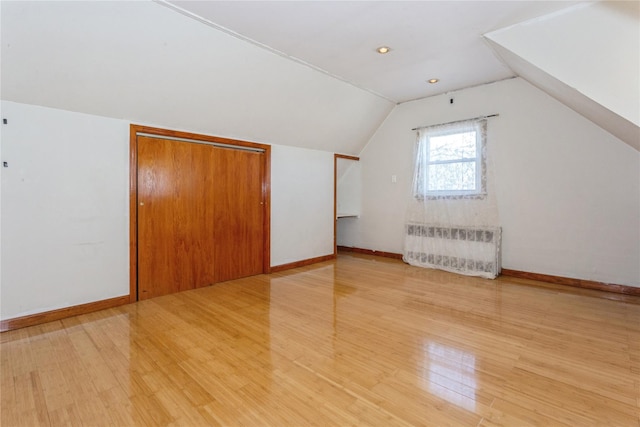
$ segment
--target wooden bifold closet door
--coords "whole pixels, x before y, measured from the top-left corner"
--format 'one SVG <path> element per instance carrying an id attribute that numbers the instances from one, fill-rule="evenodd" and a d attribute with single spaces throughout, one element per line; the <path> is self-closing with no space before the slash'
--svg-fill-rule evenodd
<path id="1" fill-rule="evenodd" d="M 263 179 L 264 173 L 264 153 L 156 137 L 138 136 L 137 141 L 137 266 L 138 300 L 200 287 L 227 280 L 263 273 L 264 209 Z"/>

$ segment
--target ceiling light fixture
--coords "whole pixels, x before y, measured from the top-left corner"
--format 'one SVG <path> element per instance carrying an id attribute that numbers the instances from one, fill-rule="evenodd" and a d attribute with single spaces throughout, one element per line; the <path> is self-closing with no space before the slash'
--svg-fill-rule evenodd
<path id="1" fill-rule="evenodd" d="M 381 46 L 376 49 L 377 52 L 381 54 L 385 54 L 388 53 L 391 49 L 389 47 L 385 46 Z"/>
<path id="2" fill-rule="evenodd" d="M 439 79 L 433 78 L 431 79 L 430 80 L 429 78 L 428 83 L 433 84 L 437 83 L 438 81 L 439 83 Z"/>

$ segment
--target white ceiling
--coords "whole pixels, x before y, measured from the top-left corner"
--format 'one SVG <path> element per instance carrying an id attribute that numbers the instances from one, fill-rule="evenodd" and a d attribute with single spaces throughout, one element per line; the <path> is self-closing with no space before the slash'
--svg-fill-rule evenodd
<path id="1" fill-rule="evenodd" d="M 244 140 L 357 155 L 393 108 L 391 102 L 201 23 L 153 1 L 2 1 L 0 5 L 0 68 L 2 100 L 42 106 L 124 120 L 128 122 Z"/>
<path id="2" fill-rule="evenodd" d="M 161 3 L 242 39 L 247 40 L 312 67 L 397 103 L 508 78 L 516 74 L 500 61 L 483 38 L 483 34 L 572 6 L 581 1 L 174 1 Z M 377 54 L 375 48 L 383 45 L 391 47 L 392 51 L 385 55 Z M 427 84 L 429 78 L 441 79 L 438 84 Z"/>

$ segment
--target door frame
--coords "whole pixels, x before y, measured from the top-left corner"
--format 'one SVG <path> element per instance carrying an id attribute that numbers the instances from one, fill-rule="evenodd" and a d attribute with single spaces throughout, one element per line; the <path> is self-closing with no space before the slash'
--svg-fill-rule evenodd
<path id="1" fill-rule="evenodd" d="M 133 124 L 130 124 L 129 176 L 129 201 L 130 207 L 129 211 L 130 223 L 129 235 L 130 269 L 130 285 L 129 302 L 138 302 L 138 200 L 137 164 L 138 148 L 137 137 L 139 133 L 160 137 L 179 138 L 183 140 L 191 140 L 195 143 L 201 142 L 232 147 L 244 147 L 264 150 L 264 164 L 262 182 L 262 188 L 264 201 L 263 208 L 263 273 L 269 273 L 271 269 L 270 262 L 270 213 L 271 187 L 270 182 L 271 174 L 270 170 L 271 146 L 265 144 L 192 133 Z"/>
<path id="2" fill-rule="evenodd" d="M 360 161 L 360 157 L 354 156 L 334 153 L 334 185 L 333 216 L 334 220 L 333 227 L 333 234 L 334 250 L 333 254 L 335 258 L 338 252 L 337 245 L 337 220 L 338 222 L 337 213 L 337 182 L 338 178 L 337 175 L 338 163 L 338 159 L 344 159 L 356 161 Z"/>

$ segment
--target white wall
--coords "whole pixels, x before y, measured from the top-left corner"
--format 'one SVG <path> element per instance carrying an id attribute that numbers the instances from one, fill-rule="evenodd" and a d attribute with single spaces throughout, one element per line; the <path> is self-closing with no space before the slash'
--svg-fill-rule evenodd
<path id="1" fill-rule="evenodd" d="M 594 124 L 521 79 L 517 78 L 403 104 L 396 107 L 360 155 L 363 171 L 363 210 L 361 218 L 344 224 L 339 241 L 348 246 L 401 253 L 403 245 L 403 220 L 410 191 L 413 167 L 412 160 L 416 126 L 434 124 L 495 113 L 501 116 L 488 120 L 488 149 L 493 150 L 497 196 L 503 233 L 503 268 L 635 286 L 640 286 L 640 153 Z M 391 175 L 397 175 L 397 183 L 391 183 Z"/>
<path id="2" fill-rule="evenodd" d="M 317 257 L 333 254 L 333 182 L 334 176 L 333 153 L 274 145 L 271 154 L 272 163 L 271 224 L 271 265 L 274 266 Z"/>
<path id="3" fill-rule="evenodd" d="M 128 205 L 128 123 L 118 120 L 2 101 L 2 117 L 8 119 L 8 125 L 2 125 L 2 161 L 7 161 L 9 167 L 0 169 L 2 184 L 1 252 L 0 316 L 5 319 L 129 294 Z"/>
<path id="4" fill-rule="evenodd" d="M 129 294 L 129 122 L 50 108 L 1 101 L 2 117 L 8 119 L 8 125 L 0 125 L 2 161 L 8 161 L 9 168 L 0 168 L 2 191 L 0 275 L 0 319 L 7 319 Z M 333 253 L 333 153 L 282 146 L 272 146 L 271 265 L 278 265 Z"/>
<path id="5" fill-rule="evenodd" d="M 338 215 L 344 215 L 355 216 L 360 215 L 361 209 L 362 181 L 361 166 L 360 161 L 342 158 L 337 158 L 336 167 L 337 182 L 336 185 L 336 207 Z"/>

